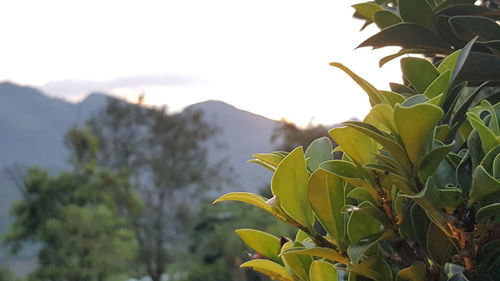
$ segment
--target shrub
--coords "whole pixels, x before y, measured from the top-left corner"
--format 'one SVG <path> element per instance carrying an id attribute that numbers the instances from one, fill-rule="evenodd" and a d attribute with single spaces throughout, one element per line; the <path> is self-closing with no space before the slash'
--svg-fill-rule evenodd
<path id="1" fill-rule="evenodd" d="M 330 64 L 346 72 L 367 94 L 373 108 L 362 122 L 354 121 L 343 122 L 344 127 L 330 129 L 329 134 L 338 145 L 335 150 L 327 137 L 312 142 L 305 150 L 300 146 L 289 153 L 279 152 L 255 154 L 251 160 L 274 172 L 271 184 L 272 198 L 242 192 L 225 194 L 214 202 L 231 200 L 250 203 L 298 229 L 295 238 L 279 237 L 261 231 L 248 229 L 236 230 L 245 243 L 262 257 L 241 264 L 279 280 L 325 281 L 336 280 L 412 281 L 429 280 L 500 280 L 500 110 L 498 81 L 500 77 L 500 27 L 495 21 L 500 16 L 496 2 L 459 0 L 437 1 L 412 0 L 378 1 L 354 5 L 356 17 L 363 18 L 367 24 L 376 23 L 382 30 L 359 45 L 375 47 L 402 46 L 399 53 L 381 60 L 381 64 L 400 55 L 411 53 L 424 54 L 428 58 L 406 57 L 400 61 L 405 84 L 391 84 L 391 91 L 379 90 L 340 63 Z M 332 157 L 332 150 L 342 154 L 339 158 Z"/>

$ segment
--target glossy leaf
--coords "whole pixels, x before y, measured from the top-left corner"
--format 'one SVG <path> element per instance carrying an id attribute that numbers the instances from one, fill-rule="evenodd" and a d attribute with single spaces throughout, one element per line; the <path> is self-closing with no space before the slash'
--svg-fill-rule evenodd
<path id="1" fill-rule="evenodd" d="M 460 56 L 461 50 L 458 50 L 447 56 L 442 60 L 437 68 L 438 72 L 442 74 L 447 71 L 451 71 L 450 72 L 454 70 L 457 62 L 458 57 Z"/>
<path id="2" fill-rule="evenodd" d="M 404 77 L 412 84 L 418 94 L 423 94 L 429 85 L 440 75 L 436 68 L 427 60 L 420 58 L 409 57 L 401 59 L 401 67 Z"/>
<path id="3" fill-rule="evenodd" d="M 479 40 L 482 41 L 500 40 L 500 29 L 497 23 L 489 18 L 478 16 L 470 16 L 455 16 L 448 19 L 455 30 L 459 29 L 464 31 L 460 33 L 465 37 L 460 38 L 466 41 L 471 41 L 475 36 L 479 36 Z"/>
<path id="4" fill-rule="evenodd" d="M 310 281 L 338 281 L 338 274 L 336 269 L 334 265 L 328 262 L 319 260 L 315 260 L 311 265 L 309 272 L 309 277 Z"/>
<path id="5" fill-rule="evenodd" d="M 442 72 L 435 80 L 430 83 L 423 93 L 423 94 L 429 98 L 433 98 L 438 96 L 441 94 L 446 94 L 447 92 L 451 73 L 450 70 L 445 70 L 447 71 Z"/>
<path id="6" fill-rule="evenodd" d="M 341 146 L 344 152 L 348 154 L 351 159 L 359 166 L 369 162 L 373 162 L 374 156 L 371 154 L 377 151 L 377 145 L 374 141 L 364 134 L 355 129 L 348 127 L 340 127 L 336 128 L 332 128 L 329 132 L 331 136 L 337 144 Z"/>
<path id="7" fill-rule="evenodd" d="M 439 165 L 450 152 L 452 148 L 454 143 L 447 145 L 443 145 L 433 149 L 424 156 L 419 162 L 418 167 L 419 175 L 424 183 L 428 178 L 434 174 L 437 169 Z"/>
<path id="8" fill-rule="evenodd" d="M 409 107 L 403 107 L 396 105 L 394 112 L 394 117 L 395 123 L 404 146 L 412 163 L 418 163 L 424 151 L 427 141 L 435 127 L 443 115 L 443 111 L 439 107 L 428 104 L 420 104 Z"/>
<path id="9" fill-rule="evenodd" d="M 308 198 L 311 206 L 316 216 L 322 225 L 333 238 L 338 241 L 337 245 L 340 245 L 344 239 L 345 232 L 344 227 L 344 215 L 340 211 L 343 207 L 345 203 L 344 198 L 344 185 L 341 178 L 333 174 L 321 169 L 317 169 L 311 176 L 308 183 Z"/>
<path id="10" fill-rule="evenodd" d="M 300 242 L 294 242 L 289 241 L 283 245 L 281 253 L 281 257 L 286 267 L 290 269 L 294 273 L 302 280 L 308 280 L 310 266 L 313 260 L 311 256 L 307 255 L 300 255 L 293 252 L 289 252 L 285 250 L 292 248 L 303 246 Z"/>
<path id="11" fill-rule="evenodd" d="M 329 138 L 325 137 L 321 137 L 313 141 L 306 150 L 305 156 L 308 161 L 307 165 L 310 171 L 314 171 L 319 168 L 319 165 L 324 162 L 332 159 L 331 153 L 333 149 L 333 146 Z"/>
<path id="12" fill-rule="evenodd" d="M 267 199 L 260 195 L 246 192 L 232 192 L 221 196 L 212 203 L 213 204 L 224 201 L 238 201 L 250 204 L 260 208 L 274 215 L 274 213 L 271 207 L 271 206 L 266 203 Z"/>
<path id="13" fill-rule="evenodd" d="M 500 202 L 496 203 L 485 206 L 479 209 L 476 215 L 476 218 L 477 224 L 491 223 L 500 224 Z"/>
<path id="14" fill-rule="evenodd" d="M 247 245 L 258 253 L 259 253 L 275 261 L 279 261 L 278 255 L 280 254 L 281 247 L 280 240 L 278 237 L 262 231 L 251 229 L 237 229 L 235 231 L 243 241 Z"/>
<path id="15" fill-rule="evenodd" d="M 291 274 L 287 269 L 280 265 L 276 263 L 269 260 L 261 259 L 256 259 L 245 262 L 239 266 L 241 267 L 249 267 L 266 275 L 267 275 L 273 279 L 283 281 L 295 281 L 294 277 Z"/>
<path id="16" fill-rule="evenodd" d="M 368 20 L 373 21 L 375 13 L 382 10 L 382 8 L 378 5 L 374 3 L 368 2 L 364 3 L 360 3 L 351 6 L 356 10 L 356 14 Z"/>
<path id="17" fill-rule="evenodd" d="M 476 114 L 472 112 L 468 112 L 467 115 L 469 121 L 473 128 L 476 129 L 479 134 L 481 140 L 482 148 L 485 154 L 496 146 L 500 144 L 500 137 L 496 136 L 483 122 Z"/>
<path id="18" fill-rule="evenodd" d="M 284 211 L 299 223 L 307 227 L 312 227 L 313 221 L 313 214 L 307 198 L 307 182 L 309 178 L 307 170 L 303 151 L 302 147 L 298 147 L 285 157 L 278 166 L 272 180 L 271 188 L 273 192 L 273 194 L 277 196 L 278 202 Z"/>
<path id="19" fill-rule="evenodd" d="M 435 16 L 432 9 L 426 0 L 398 0 L 398 9 L 400 13 L 401 18 L 406 22 L 411 22 L 419 24 L 424 27 L 432 31 L 436 31 L 435 20 Z"/>
<path id="20" fill-rule="evenodd" d="M 496 179 L 491 175 L 486 172 L 483 166 L 479 165 L 474 171 L 471 189 L 469 196 L 468 208 L 475 202 L 482 199 L 489 195 L 500 191 L 500 180 Z"/>
<path id="21" fill-rule="evenodd" d="M 348 68 L 342 64 L 334 62 L 330 63 L 330 65 L 340 69 L 350 76 L 366 93 L 370 99 L 370 103 L 373 105 L 383 102 L 387 102 L 386 101 L 383 95 L 381 95 L 379 91 L 372 85 L 368 82 L 362 78 L 360 77 Z"/>
<path id="22" fill-rule="evenodd" d="M 360 275 L 364 276 L 373 280 L 374 281 L 392 281 L 393 279 L 391 269 L 388 263 L 382 258 L 378 256 L 373 256 L 362 262 L 351 267 L 350 271 Z"/>
<path id="23" fill-rule="evenodd" d="M 448 54 L 452 52 L 451 48 L 448 43 L 439 36 L 426 28 L 414 23 L 401 23 L 389 27 L 383 30 L 364 41 L 357 48 L 371 46 L 375 49 L 390 46 L 398 46 L 410 49 L 425 49 L 431 52 L 442 53 Z"/>
<path id="24" fill-rule="evenodd" d="M 303 255 L 307 255 L 324 258 L 330 260 L 338 262 L 344 264 L 348 265 L 350 262 L 347 258 L 335 250 L 334 250 L 330 248 L 316 247 L 312 247 L 314 248 L 290 248 L 285 251 L 287 253 L 291 253 Z"/>

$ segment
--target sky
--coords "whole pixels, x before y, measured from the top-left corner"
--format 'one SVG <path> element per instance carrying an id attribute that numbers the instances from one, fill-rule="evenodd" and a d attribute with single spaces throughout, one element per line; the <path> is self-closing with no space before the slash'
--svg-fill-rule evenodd
<path id="1" fill-rule="evenodd" d="M 334 124 L 354 117 L 361 118 L 370 110 L 366 96 L 347 75 L 328 64 L 334 61 L 343 63 L 377 87 L 387 90 L 388 82 L 401 80 L 397 60 L 379 68 L 378 59 L 395 52 L 395 48 L 372 51 L 368 48 L 354 49 L 357 45 L 377 31 L 375 26 L 359 33 L 362 22 L 352 18 L 354 0 L 168 0 L 156 1 L 96 0 L 2 1 L 0 12 L 0 32 L 2 39 L 0 50 L 0 79 L 42 88 L 47 94 L 75 102 L 80 100 L 93 91 L 107 92 L 134 101 L 139 93 L 144 93 L 148 104 L 166 104 L 174 112 L 190 104 L 212 99 L 224 101 L 237 107 L 274 119 L 285 118 L 303 126 L 310 123 Z"/>

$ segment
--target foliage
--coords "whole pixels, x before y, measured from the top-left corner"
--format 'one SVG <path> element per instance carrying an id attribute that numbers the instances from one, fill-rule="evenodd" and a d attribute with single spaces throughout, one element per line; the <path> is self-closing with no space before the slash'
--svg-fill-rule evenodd
<path id="1" fill-rule="evenodd" d="M 29 276 L 31 280 L 107 280 L 127 272 L 136 249 L 135 237 L 123 215 L 127 213 L 136 212 L 139 207 L 139 202 L 132 191 L 128 182 L 123 176 L 93 165 L 96 161 L 88 155 L 93 155 L 95 139 L 88 131 L 78 131 L 74 130 L 69 132 L 67 142 L 75 153 L 73 159 L 75 164 L 73 172 L 65 172 L 57 176 L 51 176 L 45 171 L 35 168 L 30 169 L 24 180 L 23 200 L 14 204 L 12 210 L 15 219 L 6 239 L 14 251 L 19 250 L 24 242 L 34 241 L 40 242 L 42 247 L 39 252 L 39 268 Z"/>
<path id="2" fill-rule="evenodd" d="M 316 139 L 321 137 L 328 136 L 328 129 L 321 125 L 316 125 L 310 124 L 305 128 L 301 128 L 291 122 L 282 119 L 274 129 L 271 136 L 271 143 L 278 143 L 277 150 L 281 150 L 289 152 L 295 148 L 299 146 L 309 146 L 310 143 Z"/>
<path id="3" fill-rule="evenodd" d="M 354 280 L 395 281 L 440 280 L 500 280 L 500 254 L 500 103 L 495 102 L 500 95 L 495 84 L 500 78 L 497 43 L 500 27 L 489 19 L 499 17 L 495 2 L 486 1 L 473 5 L 474 1 L 429 1 L 401 0 L 397 2 L 381 0 L 354 6 L 358 15 L 382 27 L 382 31 L 361 44 L 376 47 L 395 45 L 403 47 L 402 53 L 423 53 L 434 59 L 434 64 L 425 58 L 408 57 L 400 60 L 405 85 L 392 85 L 393 91 L 379 90 L 340 63 L 330 64 L 348 74 L 368 95 L 372 108 L 363 121 L 348 121 L 328 132 L 339 146 L 333 151 L 342 152 L 342 157 L 334 159 L 332 155 L 333 146 L 327 138 L 321 138 L 311 143 L 305 152 L 301 146 L 288 153 L 278 152 L 255 154 L 253 161 L 275 172 L 271 184 L 272 198 L 246 193 L 228 193 L 215 201 L 242 201 L 256 206 L 298 229 L 294 241 L 282 241 L 277 248 L 273 236 L 254 233 L 253 239 L 242 239 L 263 257 L 241 264 L 279 280 L 293 281 Z M 441 32 L 444 12 L 446 21 L 459 40 L 452 42 L 448 34 Z M 486 27 L 482 25 L 486 19 L 489 23 Z"/>
<path id="4" fill-rule="evenodd" d="M 203 143 L 215 134 L 215 129 L 204 121 L 202 113 L 189 109 L 177 114 L 169 114 L 165 108 L 146 107 L 141 104 L 131 104 L 110 98 L 106 108 L 90 120 L 89 127 L 98 137 L 101 150 L 97 156 L 100 164 L 114 170 L 126 172 L 144 201 L 144 208 L 129 219 L 138 238 L 139 250 L 137 261 L 143 268 L 143 272 L 156 281 L 160 280 L 162 275 L 166 273 L 168 263 L 172 263 L 176 257 L 172 254 L 177 246 L 185 241 L 187 231 L 185 222 L 191 212 L 197 211 L 192 207 L 197 205 L 195 201 L 202 198 L 211 185 L 219 182 L 218 170 L 219 166 L 215 163 L 209 163 L 206 154 L 206 148 Z"/>
<path id="5" fill-rule="evenodd" d="M 250 271 L 244 272 L 239 269 L 239 265 L 244 261 L 249 259 L 250 253 L 237 236 L 233 233 L 232 229 L 245 227 L 258 228 L 284 236 L 289 236 L 294 232 L 292 227 L 275 220 L 250 206 L 241 207 L 234 204 L 218 205 L 214 208 L 206 205 L 190 221 L 191 228 L 190 241 L 183 248 L 188 251 L 177 255 L 178 259 L 174 263 L 175 272 L 184 272 L 184 280 L 194 281 L 201 280 L 242 280 L 268 280 L 264 276 Z"/>
<path id="6" fill-rule="evenodd" d="M 17 279 L 9 269 L 4 267 L 0 266 L 0 281 L 16 281 Z"/>

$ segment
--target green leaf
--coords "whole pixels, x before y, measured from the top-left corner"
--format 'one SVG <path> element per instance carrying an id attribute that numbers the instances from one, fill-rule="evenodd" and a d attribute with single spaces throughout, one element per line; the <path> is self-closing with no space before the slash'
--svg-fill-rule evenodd
<path id="1" fill-rule="evenodd" d="M 348 68 L 342 64 L 334 62 L 333 62 L 329 65 L 339 68 L 351 77 L 367 94 L 369 96 L 370 102 L 373 105 L 384 102 L 388 103 L 387 102 L 385 98 L 375 87 L 365 80 L 357 75 L 352 71 Z"/>
<path id="2" fill-rule="evenodd" d="M 416 261 L 409 267 L 402 269 L 398 272 L 396 277 L 396 281 L 424 281 L 426 280 L 425 276 L 427 275 L 426 268 L 425 264 L 420 261 Z"/>
<path id="3" fill-rule="evenodd" d="M 309 248 L 305 248 L 301 247 L 303 248 L 290 248 L 285 251 L 285 253 L 291 253 L 303 255 L 307 255 L 324 258 L 330 260 L 338 262 L 346 265 L 350 265 L 350 261 L 344 256 L 335 250 L 328 248 L 317 247 Z"/>
<path id="4" fill-rule="evenodd" d="M 453 213 L 454 210 L 464 202 L 466 198 L 465 197 L 462 192 L 462 188 L 446 188 L 442 189 L 439 189 L 439 197 L 445 208 L 446 209 L 447 209 L 449 213 Z"/>
<path id="5" fill-rule="evenodd" d="M 314 171 L 319 168 L 319 165 L 324 162 L 332 159 L 332 154 L 333 146 L 329 138 L 325 137 L 321 137 L 313 141 L 306 150 L 305 157 L 309 159 L 308 162 L 308 167 L 310 171 Z"/>
<path id="6" fill-rule="evenodd" d="M 428 103 L 429 99 L 429 98 L 422 94 L 418 94 L 413 96 L 412 96 L 405 100 L 406 101 L 402 103 L 401 106 L 406 107 L 407 107 L 422 103 Z"/>
<path id="7" fill-rule="evenodd" d="M 491 175 L 486 172 L 483 166 L 479 165 L 474 171 L 471 189 L 469 196 L 469 201 L 467 205 L 469 208 L 475 202 L 492 194 L 500 191 L 500 180 L 496 179 Z"/>
<path id="8" fill-rule="evenodd" d="M 272 180 L 271 187 L 273 194 L 277 196 L 278 203 L 289 215 L 299 223 L 307 227 L 312 228 L 313 222 L 313 214 L 307 198 L 307 182 L 309 178 L 307 170 L 302 147 L 298 147 L 288 154 L 281 162 L 278 166 Z"/>
<path id="9" fill-rule="evenodd" d="M 348 247 L 347 252 L 352 262 L 356 264 L 362 257 L 365 251 L 382 239 L 386 227 L 389 223 L 384 213 L 381 211 L 368 201 L 364 201 L 357 207 L 355 209 L 350 216 L 347 227 L 347 232 L 352 243 Z"/>
<path id="10" fill-rule="evenodd" d="M 404 77 L 412 84 L 418 94 L 423 94 L 429 85 L 440 75 L 436 68 L 427 60 L 420 58 L 409 57 L 401 59 L 401 67 Z"/>
<path id="11" fill-rule="evenodd" d="M 432 150 L 425 155 L 419 162 L 418 167 L 419 175 L 423 182 L 424 182 L 431 176 L 435 173 L 439 165 L 450 152 L 454 144 L 455 143 L 451 143 L 451 144 L 440 146 Z"/>
<path id="12" fill-rule="evenodd" d="M 311 176 L 308 183 L 308 196 L 309 202 L 317 218 L 330 235 L 338 242 L 337 245 L 342 245 L 345 233 L 344 226 L 344 215 L 340 211 L 343 207 L 345 203 L 344 198 L 344 185 L 342 179 L 337 176 L 322 169 L 317 169 Z"/>
<path id="13" fill-rule="evenodd" d="M 355 129 L 348 127 L 338 127 L 330 130 L 329 132 L 331 136 L 334 140 L 343 150 L 357 165 L 361 166 L 366 163 L 373 162 L 374 158 L 372 153 L 377 152 L 377 144 L 370 138 L 364 134 Z"/>
<path id="14" fill-rule="evenodd" d="M 482 148 L 485 154 L 496 146 L 500 144 L 500 138 L 495 135 L 492 130 L 489 129 L 483 122 L 478 115 L 472 112 L 468 112 L 467 115 L 469 121 L 472 127 L 477 130 L 478 133 L 481 140 Z"/>
<path id="15" fill-rule="evenodd" d="M 255 158 L 256 159 L 252 159 L 247 162 L 255 163 L 259 164 L 269 169 L 274 172 L 276 168 L 282 160 L 283 160 L 284 156 L 278 153 L 258 153 L 251 156 Z"/>
<path id="16" fill-rule="evenodd" d="M 436 31 L 435 16 L 432 9 L 428 4 L 426 0 L 398 0 L 398 9 L 400 13 L 401 18 L 406 22 L 411 22 L 419 24 L 424 27 L 432 31 Z"/>
<path id="17" fill-rule="evenodd" d="M 372 36 L 360 44 L 357 48 L 362 47 L 371 46 L 375 49 L 390 46 L 398 46 L 409 49 L 425 49 L 430 52 L 447 54 L 452 52 L 451 48 L 448 43 L 439 36 L 426 28 L 414 23 L 401 23 L 389 27 Z"/>
<path id="18" fill-rule="evenodd" d="M 429 254 L 431 258 L 438 266 L 442 267 L 449 259 L 454 253 L 454 247 L 450 238 L 441 231 L 435 224 L 431 223 L 428 230 L 427 241 L 427 249 Z"/>
<path id="19" fill-rule="evenodd" d="M 358 264 L 354 265 L 350 268 L 350 271 L 360 275 L 364 276 L 373 280 L 374 281 L 392 281 L 393 279 L 391 269 L 389 265 L 385 260 L 378 256 L 373 256 Z"/>
<path id="20" fill-rule="evenodd" d="M 244 242 L 251 248 L 257 252 L 273 260 L 278 262 L 280 260 L 278 256 L 280 253 L 281 248 L 280 239 L 275 236 L 262 231 L 251 229 L 237 229 L 235 231 Z"/>
<path id="21" fill-rule="evenodd" d="M 311 256 L 307 255 L 299 255 L 295 253 L 286 251 L 288 249 L 298 247 L 304 247 L 300 242 L 294 242 L 289 241 L 283 245 L 281 253 L 281 257 L 286 267 L 290 269 L 294 273 L 302 280 L 308 280 L 310 266 L 313 260 Z"/>
<path id="22" fill-rule="evenodd" d="M 461 71 L 457 77 L 457 82 L 466 81 L 474 81 L 481 82 L 489 80 L 494 81 L 500 81 L 500 57 L 498 56 L 486 53 L 480 52 L 471 51 L 466 63 Z"/>
<path id="23" fill-rule="evenodd" d="M 295 281 L 294 277 L 289 273 L 287 269 L 280 265 L 276 263 L 269 260 L 261 259 L 255 259 L 246 262 L 240 265 L 240 267 L 249 267 L 270 277 L 273 279 L 283 281 Z"/>
<path id="24" fill-rule="evenodd" d="M 365 118 L 364 122 L 372 125 L 377 128 L 385 128 L 389 132 L 393 133 L 397 132 L 393 118 L 393 109 L 391 105 L 385 104 L 378 104 L 373 107 Z M 353 123 L 353 124 L 361 125 L 357 123 Z"/>
<path id="25" fill-rule="evenodd" d="M 395 142 L 389 135 L 385 135 L 375 127 L 369 124 L 361 122 L 351 121 L 347 121 L 349 122 L 344 122 L 344 124 L 366 135 L 381 145 L 392 154 L 392 155 L 406 172 L 410 171 L 410 169 L 407 156 L 400 144 Z"/>
<path id="26" fill-rule="evenodd" d="M 461 52 L 461 50 L 457 50 L 443 59 L 437 68 L 438 72 L 442 74 L 447 71 L 451 71 L 454 70 L 457 62 L 457 60 Z"/>
<path id="27" fill-rule="evenodd" d="M 379 67 L 381 67 L 390 61 L 391 61 L 394 59 L 406 54 L 417 54 L 424 53 L 427 51 L 424 49 L 401 49 L 401 50 L 394 54 L 383 57 L 379 62 Z"/>
<path id="28" fill-rule="evenodd" d="M 320 168 L 325 170 L 340 177 L 345 178 L 356 178 L 363 179 L 363 175 L 361 172 L 360 168 L 353 164 L 353 163 L 343 160 L 331 160 L 326 162 L 325 162 L 320 165 Z"/>
<path id="29" fill-rule="evenodd" d="M 295 241 L 302 242 L 306 239 L 310 238 L 309 237 L 309 235 L 305 232 L 303 230 L 299 229 L 297 232 L 295 239 Z"/>
<path id="30" fill-rule="evenodd" d="M 409 158 L 414 164 L 418 163 L 423 154 L 428 140 L 431 134 L 443 115 L 443 111 L 437 106 L 429 104 L 418 104 L 410 107 L 403 107 L 399 105 L 396 105 L 394 111 L 394 119 L 400 136 Z"/>
<path id="31" fill-rule="evenodd" d="M 433 98 L 438 96 L 443 93 L 446 94 L 448 90 L 448 87 L 451 73 L 450 70 L 445 70 L 447 71 L 442 72 L 436 79 L 429 84 L 429 85 L 425 90 L 423 94 L 429 98 Z"/>
<path id="32" fill-rule="evenodd" d="M 212 204 L 218 203 L 224 201 L 238 201 L 250 204 L 260 208 L 274 215 L 274 213 L 271 207 L 271 206 L 266 203 L 267 199 L 260 195 L 246 192 L 234 192 L 223 195 L 214 201 Z"/>
<path id="33" fill-rule="evenodd" d="M 372 204 L 376 205 L 377 203 L 371 194 L 367 189 L 366 187 L 357 187 L 353 189 L 347 194 L 347 198 L 351 198 L 359 200 L 360 202 L 367 201 L 371 202 Z"/>
<path id="34" fill-rule="evenodd" d="M 457 81 L 458 76 L 460 75 L 463 70 L 463 68 L 466 63 L 469 59 L 469 56 L 471 52 L 472 48 L 472 47 L 477 39 L 477 37 L 467 43 L 467 45 L 463 48 L 459 54 L 457 60 L 456 58 L 455 66 L 452 72 L 452 74 L 450 80 L 450 88 L 456 84 L 458 84 Z"/>
<path id="35" fill-rule="evenodd" d="M 479 209 L 476 215 L 476 220 L 477 224 L 482 224 L 489 223 L 500 224 L 500 203 L 494 203 L 483 207 Z"/>
<path id="36" fill-rule="evenodd" d="M 374 14 L 373 19 L 375 23 L 380 29 L 384 29 L 388 27 L 402 22 L 402 19 L 397 15 L 389 11 L 385 10 L 379 10 Z"/>
<path id="37" fill-rule="evenodd" d="M 455 16 L 450 18 L 449 21 L 450 23 L 456 31 L 459 30 L 459 33 L 462 40 L 467 41 L 471 40 L 477 35 L 481 41 L 485 41 L 500 40 L 500 29 L 498 23 L 488 18 L 479 16 L 466 16 Z"/>
<path id="38" fill-rule="evenodd" d="M 482 165 L 486 171 L 487 172 L 492 175 L 496 178 L 498 178 L 496 173 L 494 171 L 500 169 L 500 163 L 495 163 L 495 161 L 499 161 L 496 159 L 500 159 L 500 146 L 496 146 L 488 152 L 481 161 L 480 165 Z"/>
<path id="39" fill-rule="evenodd" d="M 312 262 L 309 272 L 309 277 L 310 281 L 338 281 L 338 274 L 336 269 L 334 265 L 328 262 L 319 260 L 317 260 Z"/>
<path id="40" fill-rule="evenodd" d="M 405 97 L 398 93 L 390 91 L 386 91 L 382 90 L 380 92 L 387 100 L 389 106 L 393 107 L 395 104 L 404 102 L 405 98 Z"/>
<path id="41" fill-rule="evenodd" d="M 376 12 L 383 10 L 380 6 L 374 3 L 368 2 L 364 3 L 360 3 L 351 6 L 356 10 L 356 14 L 362 17 L 367 20 L 372 21 L 374 20 L 374 16 Z"/>

